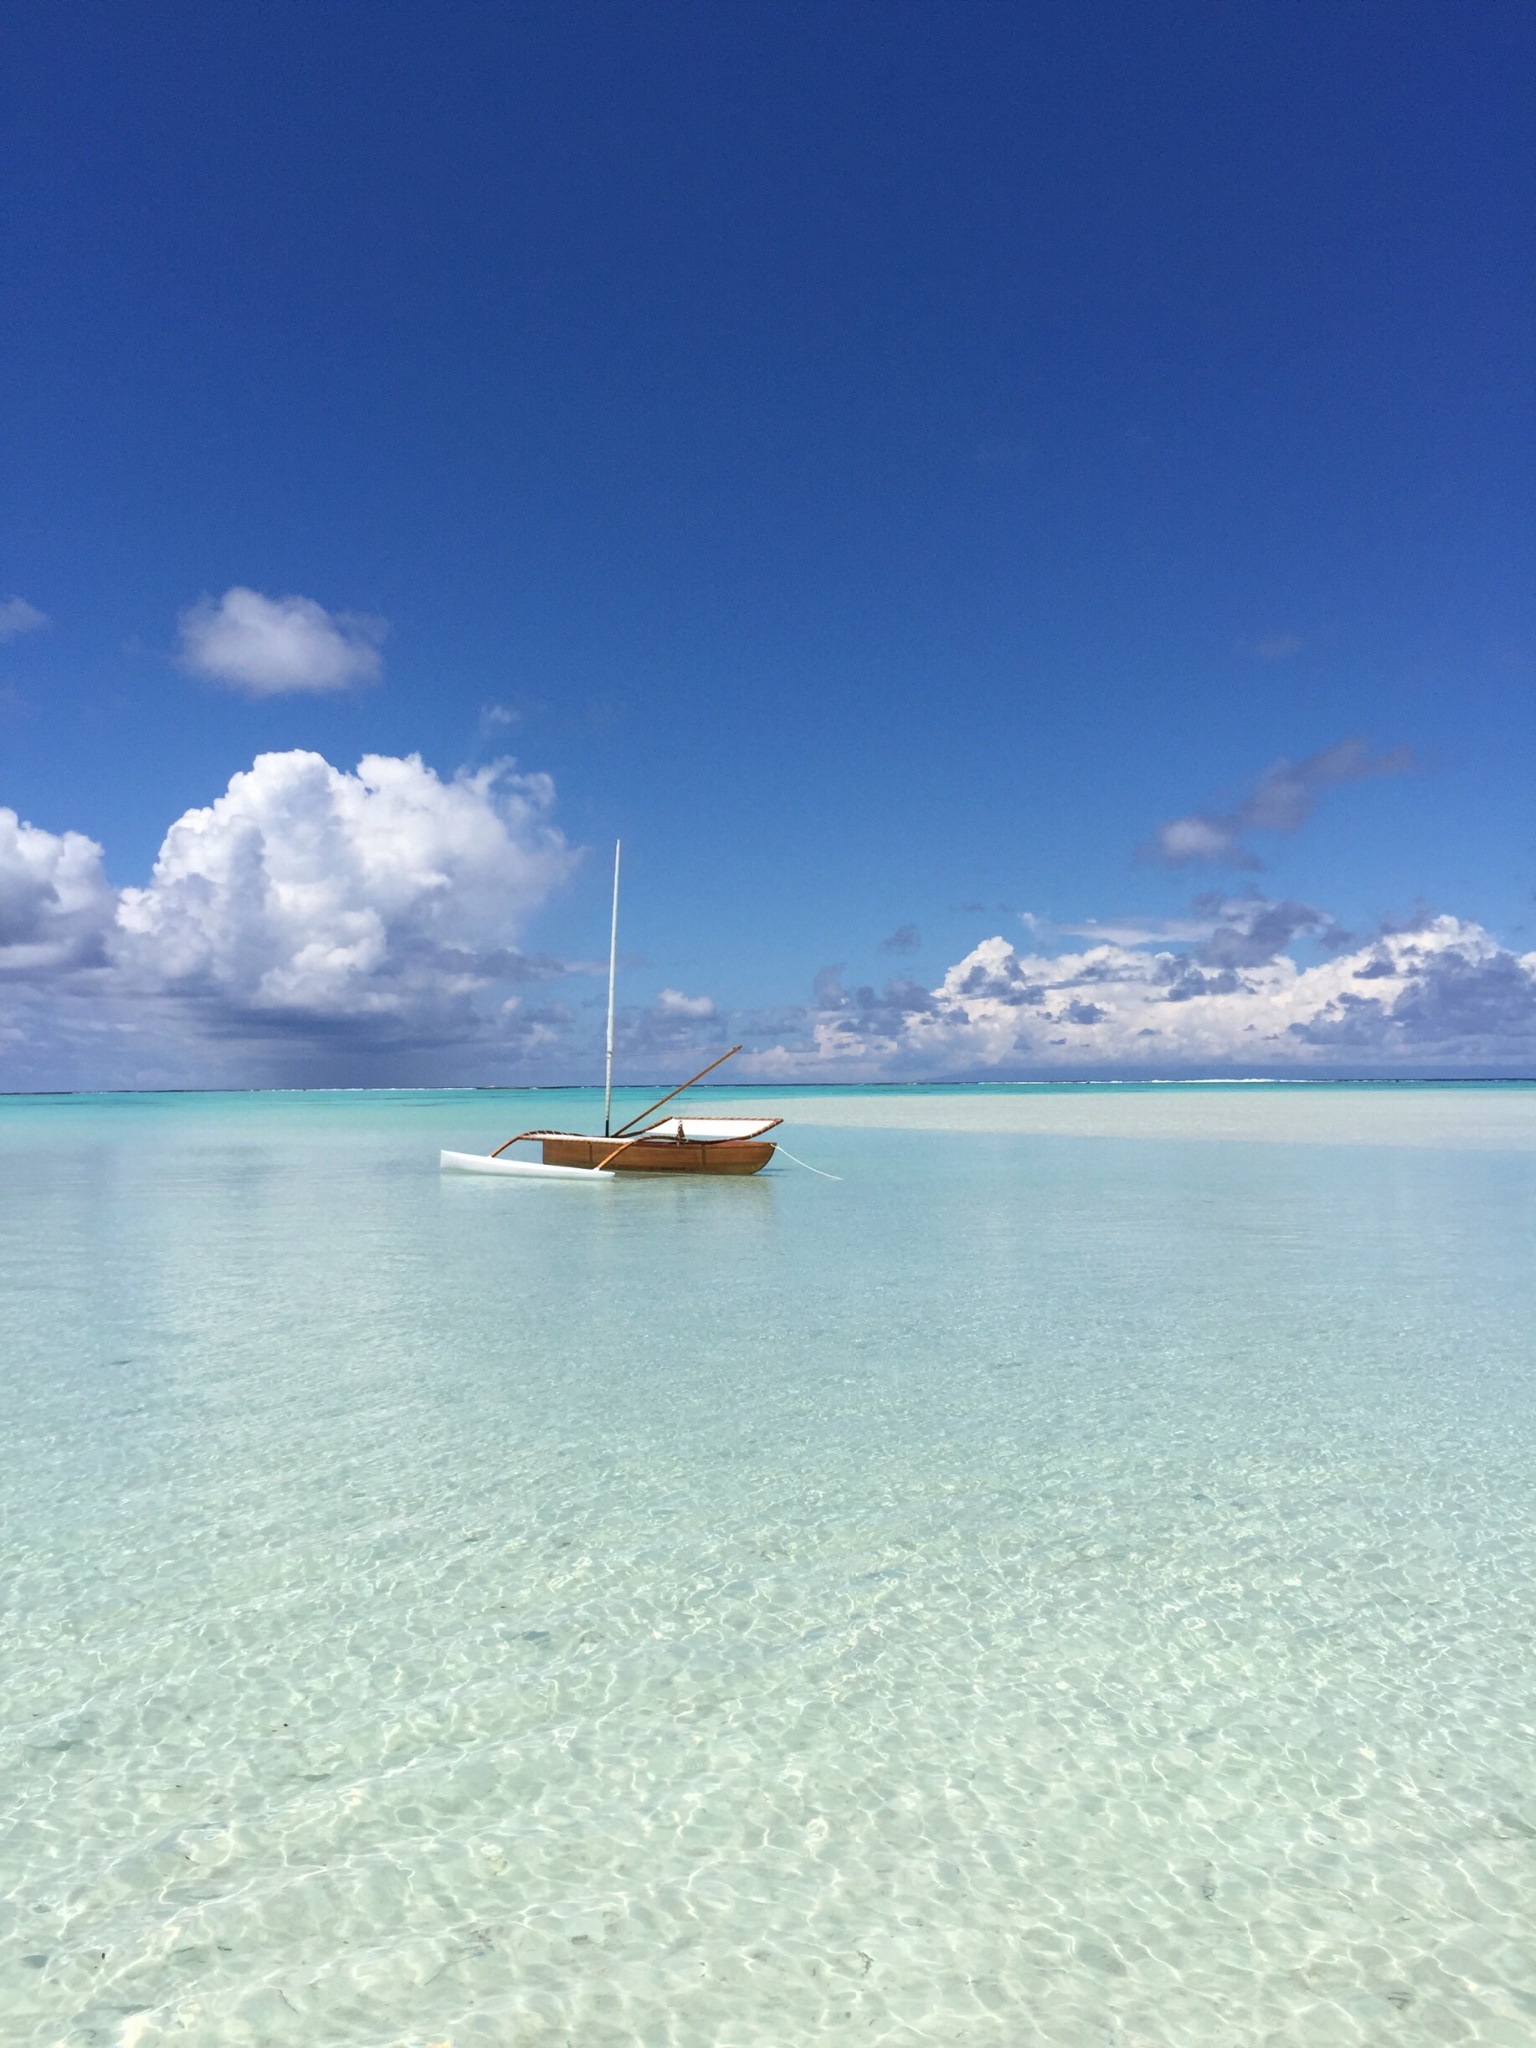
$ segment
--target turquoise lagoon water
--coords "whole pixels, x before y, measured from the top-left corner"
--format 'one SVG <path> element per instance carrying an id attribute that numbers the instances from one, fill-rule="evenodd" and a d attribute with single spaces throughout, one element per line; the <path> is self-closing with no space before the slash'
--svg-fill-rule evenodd
<path id="1" fill-rule="evenodd" d="M 799 1127 L 785 1134 L 799 1155 L 841 1176 L 571 1187 L 439 1177 L 436 1153 L 593 1108 L 569 1097 L 403 1094 L 19 1100 L 2 1103 L 4 1636 L 0 1683 L 0 2038 L 11 2044 L 520 2044 L 1054 2043 L 1097 2048 L 1536 2042 L 1536 1151 Z"/>

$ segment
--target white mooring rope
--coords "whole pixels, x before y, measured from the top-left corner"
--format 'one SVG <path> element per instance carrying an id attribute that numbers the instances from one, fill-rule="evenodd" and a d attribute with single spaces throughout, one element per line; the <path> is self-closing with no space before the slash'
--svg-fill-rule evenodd
<path id="1" fill-rule="evenodd" d="M 788 1153 L 787 1149 L 780 1144 L 775 1148 L 780 1155 L 808 1171 L 830 1180 L 841 1182 L 843 1177 L 828 1173 L 796 1158 L 793 1154 Z"/>

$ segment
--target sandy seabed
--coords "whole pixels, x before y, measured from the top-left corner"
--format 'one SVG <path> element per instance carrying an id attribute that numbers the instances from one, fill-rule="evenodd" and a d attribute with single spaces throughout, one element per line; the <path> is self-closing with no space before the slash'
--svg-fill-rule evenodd
<path id="1" fill-rule="evenodd" d="M 1106 1084 L 913 1090 L 765 1092 L 710 1104 L 710 1113 L 778 1115 L 788 1129 L 798 1126 L 1125 1139 L 1380 1146 L 1536 1151 L 1536 1083 L 1359 1086 L 1279 1083 L 1116 1087 Z"/>

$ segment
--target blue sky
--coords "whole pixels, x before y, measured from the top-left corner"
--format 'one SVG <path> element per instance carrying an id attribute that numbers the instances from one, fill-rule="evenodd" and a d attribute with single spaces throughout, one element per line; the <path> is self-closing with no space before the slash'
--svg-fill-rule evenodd
<path id="1" fill-rule="evenodd" d="M 743 1031 L 769 1074 L 1228 1069 L 1280 997 L 1267 972 L 1354 964 L 1284 1014 L 1259 1063 L 1536 1072 L 1519 962 L 1536 950 L 1532 589 L 1532 16 L 1527 6 L 492 6 L 67 6 L 11 21 L 6 68 L 1 590 L 0 802 L 34 830 L 0 858 L 0 1039 L 14 1084 L 171 1079 L 572 1077 L 589 1059 L 594 984 L 575 968 L 603 950 L 608 848 L 625 836 L 628 1057 L 648 1074 Z M 355 836 L 335 856 L 353 879 L 307 911 L 233 889 L 207 834 L 128 920 L 173 826 L 265 756 L 304 751 L 347 777 L 365 757 L 420 757 L 446 790 L 476 788 L 497 847 L 453 854 L 387 898 Z M 281 892 L 285 833 L 381 813 L 293 768 L 216 816 Z M 1193 961 L 1206 980 L 1203 1037 L 1140 1021 Z M 1004 974 L 984 1015 L 953 972 L 995 938 L 1032 965 Z M 1158 859 L 1165 826 L 1223 820 L 1201 859 Z M 299 635 L 284 688 L 238 633 Z M 553 793 L 460 780 L 509 753 Z M 1448 972 L 1468 994 L 1406 1031 Z M 1070 993 L 1095 975 L 1132 1007 Z"/>

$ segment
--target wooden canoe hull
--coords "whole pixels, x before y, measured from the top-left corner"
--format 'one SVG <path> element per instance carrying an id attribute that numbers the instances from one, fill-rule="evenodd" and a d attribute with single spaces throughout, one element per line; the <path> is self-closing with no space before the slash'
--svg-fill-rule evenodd
<path id="1" fill-rule="evenodd" d="M 757 1174 L 769 1162 L 776 1148 L 772 1141 L 722 1140 L 704 1143 L 672 1140 L 642 1140 L 616 1151 L 615 1139 L 562 1136 L 541 1139 L 544 1164 L 593 1168 L 606 1162 L 613 1172 L 643 1172 L 745 1175 Z"/>

